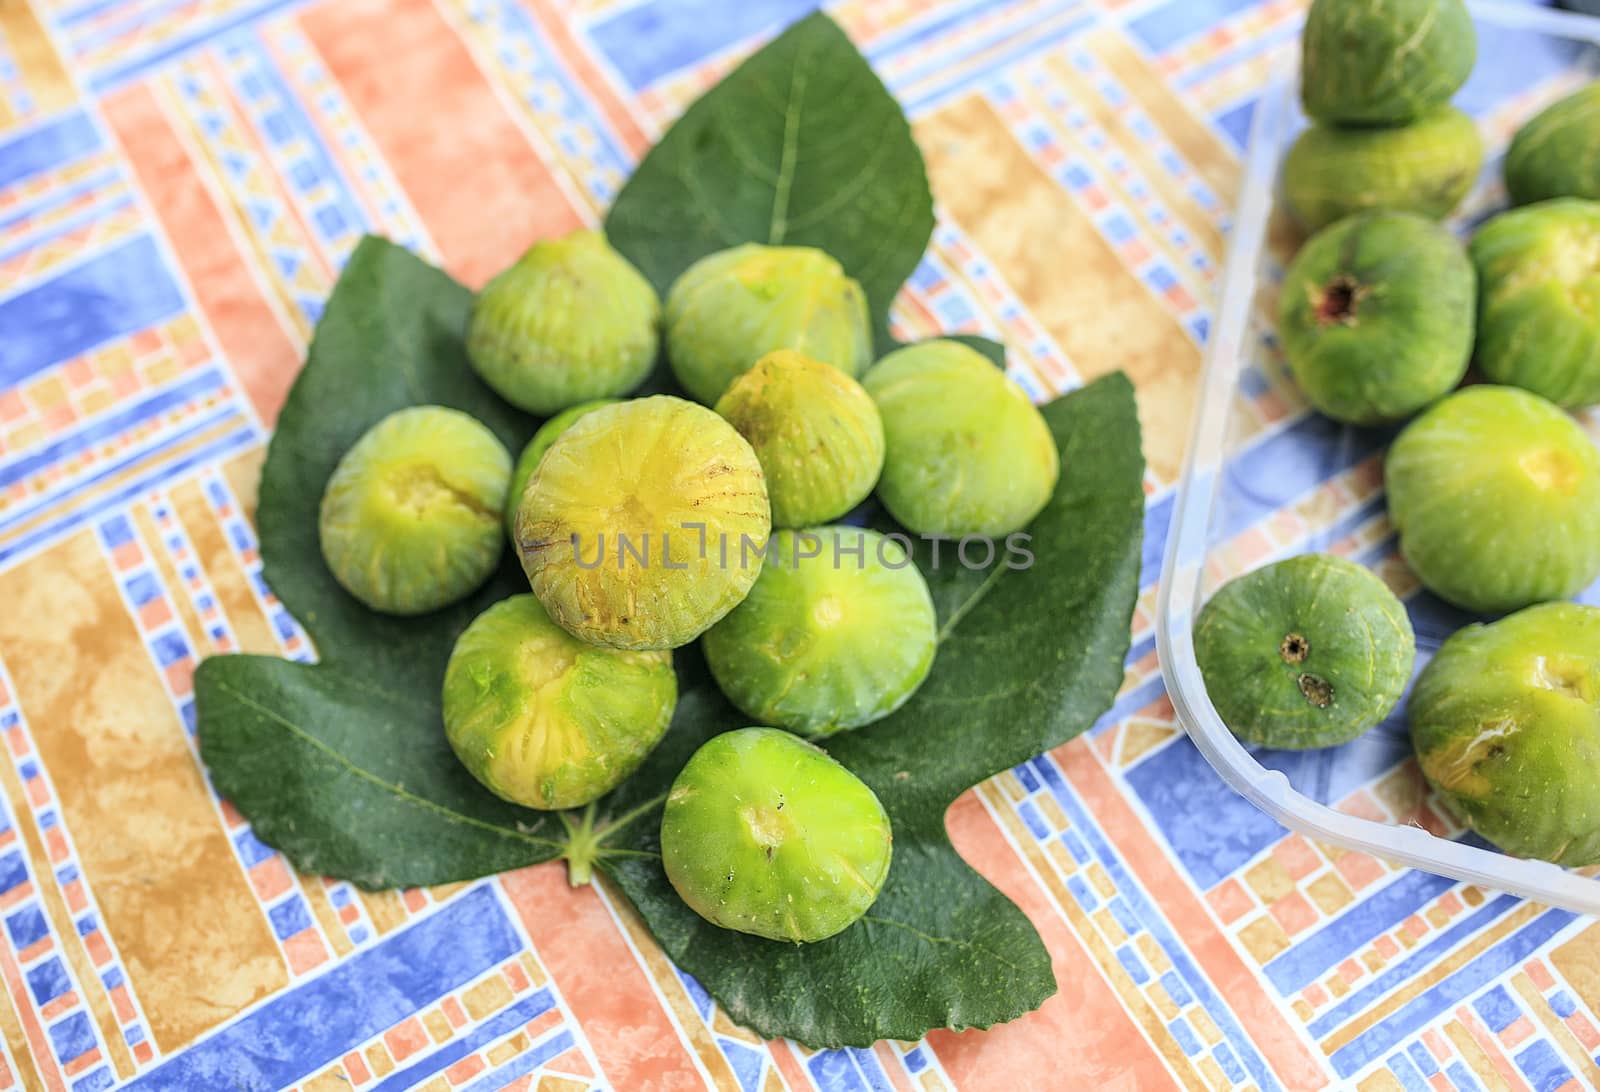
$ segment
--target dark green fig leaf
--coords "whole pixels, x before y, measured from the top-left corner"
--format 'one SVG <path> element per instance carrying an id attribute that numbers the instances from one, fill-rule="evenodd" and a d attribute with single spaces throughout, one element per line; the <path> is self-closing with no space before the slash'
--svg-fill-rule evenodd
<path id="1" fill-rule="evenodd" d="M 797 22 L 694 103 L 644 158 L 614 202 L 605 222 L 606 237 L 666 296 L 673 280 L 698 258 L 743 243 L 817 247 L 832 255 L 865 290 L 879 354 L 891 347 L 887 323 L 889 305 L 924 253 L 934 225 L 931 196 L 920 152 L 900 107 L 843 31 L 820 12 Z"/>
<path id="2" fill-rule="evenodd" d="M 440 723 L 438 685 L 433 671 L 412 670 L 416 685 L 369 679 L 349 660 L 307 665 L 267 656 L 228 656 L 206 659 L 196 677 L 202 753 L 217 789 L 251 820 L 256 836 L 287 853 L 298 870 L 346 878 L 367 889 L 430 885 L 515 868 L 561 855 L 565 847 L 562 826 L 553 815 L 518 807 L 489 794 L 452 754 Z"/>
<path id="3" fill-rule="evenodd" d="M 515 452 L 536 423 L 500 404 L 472 373 L 463 345 L 470 293 L 394 245 L 371 239 L 359 246 L 334 292 L 267 456 L 258 515 L 267 580 L 313 638 L 322 659 L 315 667 L 259 656 L 219 656 L 202 664 L 196 679 L 202 753 L 216 785 L 292 863 L 374 887 L 444 883 L 565 856 L 576 883 L 597 866 L 632 900 L 666 953 L 702 982 L 738 1023 L 823 1048 L 919 1037 L 934 1027 L 987 1027 L 1031 1011 L 1056 989 L 1047 951 L 1023 913 L 961 860 L 945 834 L 944 813 L 964 789 L 1083 732 L 1108 708 L 1121 681 L 1138 578 L 1144 500 L 1137 414 L 1129 381 L 1112 375 L 1042 408 L 1063 460 L 1053 498 L 1029 527 L 1030 568 L 1006 568 L 1007 547 L 981 572 L 961 567 L 954 544 L 911 540 L 939 616 L 939 647 L 931 676 L 911 700 L 888 719 L 828 741 L 828 752 L 874 789 L 893 821 L 893 866 L 881 896 L 864 918 L 831 939 L 800 947 L 719 930 L 690 911 L 668 884 L 658 856 L 659 811 L 668 786 L 701 741 L 747 722 L 718 691 L 696 647 L 675 651 L 680 697 L 669 732 L 632 777 L 577 817 L 516 808 L 482 789 L 450 754 L 439 714 L 439 687 L 453 641 L 480 610 L 528 587 L 510 559 L 487 587 L 457 606 L 412 619 L 370 613 L 340 589 L 319 556 L 315 518 L 322 488 L 342 452 L 374 421 L 403 406 L 436 403 L 472 412 Z M 774 41 L 688 112 L 626 186 L 606 227 L 614 242 L 660 289 L 699 256 L 738 242 L 775 240 L 827 248 L 867 290 L 882 348 L 889 302 L 922 253 L 932 222 L 922 163 L 898 108 L 842 33 L 823 16 L 811 16 Z"/>

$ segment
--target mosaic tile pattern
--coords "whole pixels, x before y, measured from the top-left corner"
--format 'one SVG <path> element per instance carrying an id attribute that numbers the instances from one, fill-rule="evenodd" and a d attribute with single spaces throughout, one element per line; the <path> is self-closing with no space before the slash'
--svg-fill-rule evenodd
<path id="1" fill-rule="evenodd" d="M 17 0 L 0 6 L 0 1088 L 567 1091 L 619 1087 L 934 1090 L 1036 1087 L 1042 1073 L 1142 1088 L 1600 1088 L 1600 924 L 1292 836 L 1226 789 L 1175 724 L 1153 647 L 1155 585 L 1252 110 L 1269 70 L 1293 47 L 1299 0 L 844 0 L 829 7 L 909 110 L 933 179 L 940 223 L 892 318 L 902 337 L 979 331 L 1008 342 L 1013 375 L 1040 399 L 1121 367 L 1136 380 L 1146 432 L 1148 531 L 1125 682 L 1110 713 L 1089 734 L 983 784 L 951 808 L 951 838 L 1040 928 L 1062 991 L 1034 1015 L 997 1029 L 833 1052 L 762 1040 L 733 1024 L 698 984 L 663 956 L 625 900 L 604 885 L 573 891 L 554 865 L 441 889 L 374 892 L 293 871 L 208 784 L 195 752 L 192 670 L 204 655 L 238 650 L 313 659 L 310 641 L 265 585 L 252 519 L 263 445 L 332 282 L 362 232 L 383 232 L 479 285 L 536 236 L 595 222 L 637 158 L 687 102 L 811 0 Z M 1412 607 L 1418 626 L 1446 626 L 1394 553 L 1375 445 L 1335 446 L 1292 387 L 1263 314 L 1242 388 L 1229 505 L 1208 581 L 1314 544 L 1371 564 Z M 1426 793 L 1396 724 L 1350 744 L 1322 796 L 1349 813 L 1460 835 Z M 1572 80 L 1561 59 L 1507 41 L 1478 103 L 1491 143 Z M 1271 277 L 1289 252 L 1276 232 Z"/>

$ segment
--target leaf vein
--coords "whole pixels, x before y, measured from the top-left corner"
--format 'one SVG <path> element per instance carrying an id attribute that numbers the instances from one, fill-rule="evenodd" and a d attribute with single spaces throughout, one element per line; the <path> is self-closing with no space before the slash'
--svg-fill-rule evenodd
<path id="1" fill-rule="evenodd" d="M 774 187 L 773 204 L 768 234 L 771 245 L 782 245 L 788 229 L 787 219 L 793 182 L 797 171 L 799 127 L 807 80 L 809 49 L 798 57 L 792 71 L 790 89 L 785 106 L 783 142 L 776 182 Z"/>
<path id="2" fill-rule="evenodd" d="M 861 920 L 904 930 L 929 944 L 940 945 L 948 945 L 964 949 L 983 952 L 986 957 L 1015 971 L 1020 971 L 1024 968 L 999 953 L 968 939 L 934 935 L 918 929 L 910 924 L 892 919 L 866 914 Z"/>
<path id="3" fill-rule="evenodd" d="M 323 752 L 338 765 L 351 774 L 384 790 L 412 805 L 438 814 L 449 822 L 475 827 L 546 848 L 562 849 L 562 843 L 541 838 L 461 814 L 391 783 L 351 761 L 338 751 L 287 718 L 254 700 L 223 680 L 218 686 L 245 706 L 281 726 L 311 746 Z"/>

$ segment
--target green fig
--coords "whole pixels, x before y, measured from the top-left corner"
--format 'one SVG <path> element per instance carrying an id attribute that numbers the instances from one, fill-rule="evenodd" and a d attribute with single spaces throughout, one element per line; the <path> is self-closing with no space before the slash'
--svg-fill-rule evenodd
<path id="1" fill-rule="evenodd" d="M 652 368 L 658 352 L 659 300 L 649 282 L 596 231 L 576 231 L 562 238 L 537 242 L 510 267 L 491 280 L 476 301 L 468 327 L 467 350 L 474 368 L 489 386 L 510 403 L 538 415 L 549 415 L 583 402 L 623 395 L 640 384 Z"/>
<path id="2" fill-rule="evenodd" d="M 1447 216 L 1470 190 L 1482 164 L 1483 144 L 1473 120 L 1457 108 L 1447 106 L 1431 111 L 1407 126 L 1362 128 L 1317 124 L 1300 133 L 1284 161 L 1284 196 L 1289 210 L 1301 227 L 1311 232 L 1352 214 L 1372 210 L 1410 211 L 1434 220 Z"/>
<path id="3" fill-rule="evenodd" d="M 1468 610 L 1482 613 L 1512 611 L 1536 602 L 1572 596 L 1600 577 L 1600 454 L 1578 423 L 1546 400 L 1516 388 L 1484 385 L 1462 389 L 1410 422 L 1391 446 L 1384 468 L 1391 520 L 1399 536 L 1401 553 L 1424 585 L 1435 594 Z"/>
<path id="4" fill-rule="evenodd" d="M 715 253 L 695 262 L 671 285 L 665 305 L 665 330 L 668 360 L 674 374 L 690 396 L 707 405 L 715 404 L 731 382 L 769 352 L 790 348 L 856 378 L 871 360 L 872 342 L 865 294 L 859 284 L 823 251 L 808 247 L 768 246 L 750 243 Z"/>
<path id="5" fill-rule="evenodd" d="M 1291 371 L 1311 404 L 1323 414 L 1343 422 L 1368 425 L 1400 420 L 1444 396 L 1459 383 L 1467 368 L 1472 346 L 1476 283 L 1473 266 L 1455 237 L 1437 224 L 1413 213 L 1375 212 L 1343 219 L 1315 234 L 1296 255 L 1285 274 L 1278 301 L 1279 335 Z"/>
<path id="6" fill-rule="evenodd" d="M 891 822 L 870 787 L 817 747 L 779 729 L 745 728 L 714 736 L 696 751 L 672 784 L 663 812 L 660 840 L 663 866 L 671 885 L 692 910 L 722 928 L 795 943 L 820 941 L 840 932 L 860 918 L 874 902 L 888 874 L 892 852 Z"/>
<path id="7" fill-rule="evenodd" d="M 876 406 L 860 384 L 837 369 L 790 350 L 780 350 L 763 357 L 755 366 L 735 379 L 714 408 L 751 443 L 765 471 L 774 527 L 797 527 L 818 524 L 844 515 L 867 497 L 878 479 L 884 460 L 884 429 Z"/>
<path id="8" fill-rule="evenodd" d="M 929 674 L 936 648 L 936 615 L 925 580 L 900 544 L 875 532 L 856 527 L 834 526 L 775 533 L 761 573 L 745 600 L 706 633 L 702 644 L 711 672 L 728 698 L 752 719 L 814 737 L 873 723 L 901 706 Z"/>
<path id="9" fill-rule="evenodd" d="M 1577 867 L 1600 862 L 1600 717 L 1600 609 L 1569 603 L 1549 603 L 1527 608 L 1490 625 L 1469 625 L 1445 641 L 1418 679 L 1407 707 L 1412 739 L 1424 778 L 1468 825 L 1506 852 Z"/>
<path id="10" fill-rule="evenodd" d="M 1048 425 L 1022 388 L 975 350 L 953 340 L 930 340 L 895 351 L 871 368 L 862 383 L 882 415 L 886 444 L 885 466 L 877 489 L 882 502 L 899 522 L 915 532 L 955 537 L 970 535 L 1002 536 L 1022 529 L 1042 510 L 1053 494 L 1060 470 L 1060 457 Z"/>
<path id="11" fill-rule="evenodd" d="M 770 509 L 762 468 L 747 440 L 708 408 L 671 396 L 656 396 L 601 406 L 569 426 L 546 451 L 524 493 L 514 538 L 534 592 L 556 623 L 586 642 L 628 649 L 673 649 L 695 639 L 742 600 L 760 571 L 770 527 Z"/>
<path id="12" fill-rule="evenodd" d="M 1476 34 L 1464 0 L 1313 0 L 1302 35 L 1301 97 L 1306 114 L 1317 121 L 1349 125 L 1402 125 L 1445 103 L 1464 84 L 1476 61 Z"/>
<path id="13" fill-rule="evenodd" d="M 1199 613 L 1194 631 L 1195 652 L 1209 695 L 1224 723 L 1244 742 L 1282 749 L 1329 747 L 1347 742 L 1383 720 L 1399 701 L 1410 678 L 1415 651 L 1414 633 L 1406 610 L 1382 580 L 1362 566 L 1334 555 L 1306 554 L 1271 564 L 1234 578 L 1217 591 Z"/>
<path id="14" fill-rule="evenodd" d="M 1473 238 L 1469 249 L 1479 275 L 1480 297 L 1476 359 L 1485 376 L 1495 382 L 1522 387 L 1571 410 L 1600 403 L 1600 219 L 1600 202 L 1570 198 L 1547 201 L 1506 212 L 1490 219 Z"/>
<path id="15" fill-rule="evenodd" d="M 1504 179 L 1513 204 L 1525 204 L 1560 197 L 1576 197 L 1600 201 L 1600 161 L 1595 154 L 1600 145 L 1600 81 L 1596 81 L 1542 110 L 1518 130 L 1507 151 L 1503 165 Z"/>
<path id="16" fill-rule="evenodd" d="M 567 428 L 591 411 L 615 403 L 616 399 L 598 399 L 573 406 L 549 418 L 535 433 L 523 450 L 514 465 L 504 515 L 507 531 L 514 536 L 517 512 L 527 485 L 547 450 Z"/>
<path id="17" fill-rule="evenodd" d="M 611 790 L 637 768 L 666 732 L 676 704 L 677 686 L 670 651 L 623 651 L 585 644 L 555 625 L 532 594 L 504 599 L 478 616 L 458 638 L 446 668 L 442 693 L 442 717 L 451 748 L 474 776 L 499 797 L 536 809 L 562 809 L 583 805 Z"/>
<path id="18" fill-rule="evenodd" d="M 492 432 L 467 414 L 440 406 L 418 406 L 391 413 L 366 432 L 340 460 L 325 487 L 320 506 L 318 533 L 323 557 L 336 580 L 356 598 L 374 610 L 401 615 L 421 614 L 460 600 L 484 583 L 496 569 L 503 546 L 500 520 L 511 473 L 510 455 Z"/>

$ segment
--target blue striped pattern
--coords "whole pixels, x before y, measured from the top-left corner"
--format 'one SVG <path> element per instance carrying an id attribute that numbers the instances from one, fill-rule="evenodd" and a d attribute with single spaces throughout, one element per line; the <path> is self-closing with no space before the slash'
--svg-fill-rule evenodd
<path id="1" fill-rule="evenodd" d="M 0 303 L 0 385 L 15 385 L 46 368 L 120 336 L 141 330 L 182 311 L 186 302 L 151 236 L 141 235 L 58 273 L 49 280 Z"/>
<path id="2" fill-rule="evenodd" d="M 102 147 L 103 141 L 95 125 L 82 109 L 74 109 L 61 116 L 48 120 L 0 142 L 0 187 L 4 187 L 80 158 Z"/>
<path id="3" fill-rule="evenodd" d="M 731 5 L 721 0 L 649 0 L 626 6 L 590 26 L 591 38 L 633 89 L 644 89 L 664 77 L 758 34 L 770 34 L 819 6 L 812 0 L 745 0 Z"/>
<path id="4" fill-rule="evenodd" d="M 441 996 L 478 977 L 522 949 L 523 944 L 490 887 L 482 883 L 421 920 L 359 952 L 291 992 L 278 995 L 216 1033 L 134 1079 L 125 1087 L 146 1092 L 175 1089 L 227 1088 L 239 1092 L 271 1092 L 312 1073 L 348 1049 L 402 1021 Z"/>

